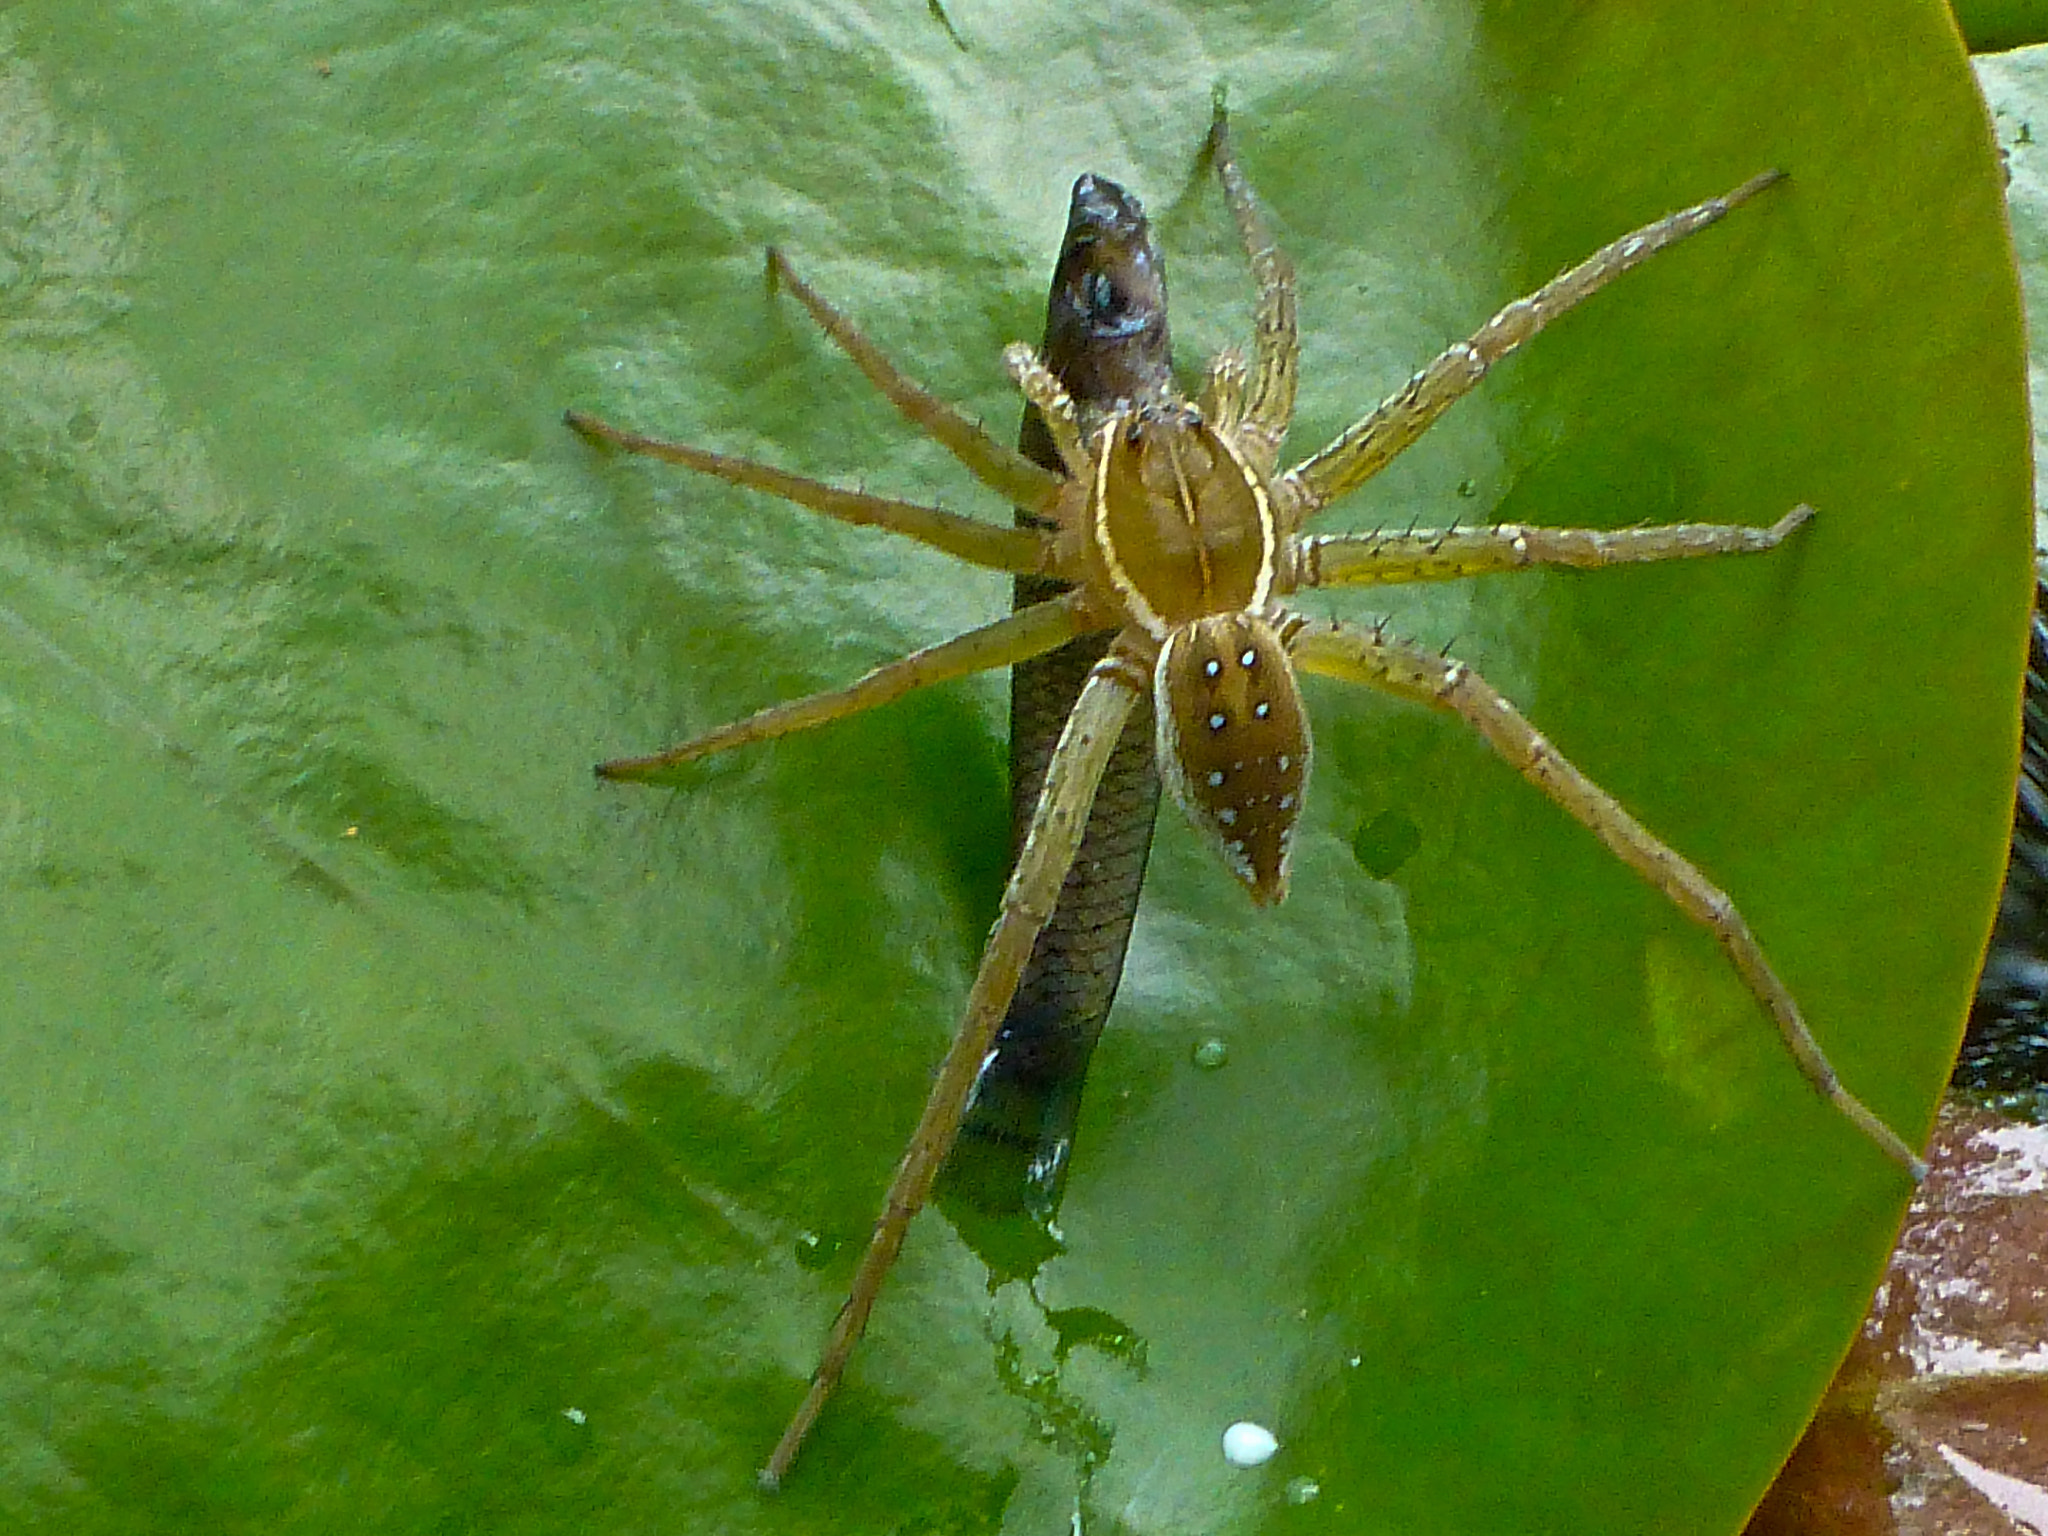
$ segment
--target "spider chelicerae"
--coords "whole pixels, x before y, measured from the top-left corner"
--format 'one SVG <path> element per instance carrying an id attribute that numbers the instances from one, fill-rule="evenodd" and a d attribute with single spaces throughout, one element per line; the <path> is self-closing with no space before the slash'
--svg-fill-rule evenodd
<path id="1" fill-rule="evenodd" d="M 1218 356 L 1193 402 L 1164 379 L 1135 397 L 1080 404 L 1028 346 L 1006 348 L 1005 367 L 1048 431 L 1064 475 L 1031 462 L 913 383 L 771 248 L 769 270 L 895 407 L 1026 518 L 1010 527 L 825 484 L 747 460 L 642 436 L 572 411 L 566 420 L 587 438 L 752 487 L 846 522 L 881 527 L 987 569 L 1063 582 L 1061 591 L 966 634 L 877 668 L 849 686 L 776 706 L 655 755 L 601 764 L 605 778 L 668 783 L 693 760 L 865 711 L 931 684 L 1036 658 L 1084 634 L 1115 636 L 1083 686 L 1055 750 L 953 1043 L 945 1057 L 805 1397 L 760 1475 L 777 1485 L 843 1373 L 904 1238 L 953 1143 L 978 1072 L 1074 858 L 1103 769 L 1134 707 L 1151 699 L 1159 774 L 1190 820 L 1257 904 L 1285 897 L 1292 840 L 1309 787 L 1313 747 L 1298 672 L 1355 682 L 1461 717 L 1517 770 L 1714 937 L 1768 1015 L 1805 1080 L 1916 1179 L 1925 1167 L 1906 1143 L 1842 1086 L 1732 900 L 1547 743 L 1510 703 L 1463 662 L 1373 628 L 1302 616 L 1284 601 L 1296 589 L 1448 580 L 1546 565 L 1589 567 L 1772 550 L 1814 515 L 1800 505 L 1768 527 L 1681 524 L 1610 531 L 1524 527 L 1309 535 L 1308 521 L 1379 472 L 1516 347 L 1617 277 L 1714 222 L 1783 178 L 1771 171 L 1615 240 L 1449 347 L 1382 404 L 1305 461 L 1279 469 L 1297 389 L 1296 281 L 1236 160 L 1219 98 L 1206 143 L 1258 288 L 1252 349 Z M 1125 300 L 1111 268 L 1091 274 L 1082 300 L 1111 327 Z"/>

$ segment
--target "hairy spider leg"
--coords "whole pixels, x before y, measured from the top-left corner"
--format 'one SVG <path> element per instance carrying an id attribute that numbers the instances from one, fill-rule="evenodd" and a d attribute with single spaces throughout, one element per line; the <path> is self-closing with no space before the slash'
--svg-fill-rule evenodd
<path id="1" fill-rule="evenodd" d="M 758 490 L 854 526 L 876 526 L 912 539 L 973 565 L 1016 574 L 1043 572 L 1050 557 L 1050 540 L 1036 531 L 992 524 L 940 508 L 846 490 L 744 458 L 721 454 L 627 430 L 580 411 L 570 410 L 564 416 L 565 423 L 591 442 L 668 462 L 744 487 Z"/>
<path id="2" fill-rule="evenodd" d="M 1008 666 L 1052 650 L 1084 631 L 1077 597 L 1069 594 L 1015 612 L 965 634 L 882 665 L 844 688 L 821 692 L 771 707 L 655 754 L 600 763 L 595 771 L 602 778 L 647 783 L 677 783 L 684 765 L 733 748 L 820 726 L 888 703 L 918 689 L 982 671 Z"/>
<path id="3" fill-rule="evenodd" d="M 758 489 L 851 524 L 882 527 L 976 565 L 1020 575 L 1044 574 L 1050 560 L 1050 540 L 1034 530 L 988 524 L 938 508 L 846 490 L 752 461 L 636 433 L 574 410 L 565 413 L 566 423 L 587 438 L 632 453 L 653 457 L 740 485 Z M 819 326 L 906 419 L 939 443 L 977 479 L 1012 503 L 1042 517 L 1052 513 L 1063 479 L 989 436 L 979 426 L 909 378 L 846 317 L 808 285 L 780 249 L 769 248 L 766 267 L 772 285 L 788 289 Z"/>
<path id="4" fill-rule="evenodd" d="M 1020 342 L 1006 346 L 1003 356 L 1007 371 L 1027 402 L 1039 411 L 1044 426 L 1069 480 L 1087 484 L 1093 479 L 1093 461 L 1083 439 L 1076 406 L 1066 387 L 1030 346 Z"/>
<path id="5" fill-rule="evenodd" d="M 913 1136 L 898 1166 L 846 1300 L 835 1319 L 805 1397 L 758 1476 L 764 1488 L 777 1487 L 843 1373 L 912 1220 L 925 1203 L 939 1169 L 955 1140 L 967 1099 L 1042 927 L 1050 916 L 1082 838 L 1099 780 L 1131 711 L 1150 686 L 1149 669 L 1118 645 L 1092 670 L 1054 752 L 1044 786 L 970 992 L 963 1021 L 941 1065 Z"/>
<path id="6" fill-rule="evenodd" d="M 1784 178 L 1782 171 L 1761 173 L 1730 192 L 1669 215 L 1613 241 L 1529 295 L 1509 303 L 1468 339 L 1455 343 L 1417 373 L 1400 390 L 1318 452 L 1287 471 L 1275 484 L 1276 502 L 1287 509 L 1293 527 L 1364 483 L 1418 438 L 1456 401 L 1472 391 L 1495 365 L 1557 318 L 1651 257 L 1725 217 L 1728 212 Z"/>
<path id="7" fill-rule="evenodd" d="M 1382 585 L 1451 580 L 1543 566 L 1560 566 L 1584 569 L 1727 554 L 1758 553 L 1773 549 L 1814 516 L 1813 508 L 1801 504 L 1769 527 L 1711 524 L 1671 524 L 1612 530 L 1545 528 L 1508 524 L 1478 530 L 1415 530 L 1396 534 L 1364 533 L 1307 536 L 1295 540 L 1294 583 L 1299 587 Z"/>
<path id="8" fill-rule="evenodd" d="M 1254 194 L 1236 159 L 1220 90 L 1215 97 L 1208 144 L 1226 201 L 1240 233 L 1257 291 L 1252 359 L 1249 376 L 1242 384 L 1242 413 L 1233 423 L 1243 449 L 1264 478 L 1271 478 L 1277 468 L 1280 449 L 1292 417 L 1297 390 L 1299 354 L 1294 266 L 1272 237 Z M 1242 361 L 1227 353 L 1212 367 L 1210 396 L 1226 401 L 1235 381 L 1217 378 L 1218 370 L 1242 371 Z"/>
<path id="9" fill-rule="evenodd" d="M 1731 898 L 1560 753 L 1501 694 L 1464 663 L 1380 633 L 1334 623 L 1297 620 L 1288 642 L 1295 665 L 1303 672 L 1362 684 L 1407 700 L 1455 713 L 1473 727 L 1502 759 L 1580 823 L 1687 916 L 1710 931 L 1748 987 L 1769 1012 L 1784 1045 L 1809 1085 L 1917 1181 L 1925 1176 L 1926 1165 L 1897 1134 L 1843 1086 L 1809 1030 L 1789 990 L 1775 972 Z"/>
<path id="10" fill-rule="evenodd" d="M 788 288 L 830 338 L 906 419 L 942 445 L 976 478 L 1010 502 L 1040 513 L 1048 510 L 1059 492 L 1060 478 L 989 435 L 980 426 L 903 374 L 854 324 L 804 282 L 781 250 L 770 246 L 767 258 L 770 281 Z"/>

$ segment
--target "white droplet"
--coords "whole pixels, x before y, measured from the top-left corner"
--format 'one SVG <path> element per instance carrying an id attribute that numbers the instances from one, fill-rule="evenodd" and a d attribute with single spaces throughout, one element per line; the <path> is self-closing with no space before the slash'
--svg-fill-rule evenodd
<path id="1" fill-rule="evenodd" d="M 1225 780 L 1225 774 L 1220 770 L 1211 770 L 1207 777 L 1208 786 L 1212 788 L 1221 787 Z"/>
<path id="2" fill-rule="evenodd" d="M 1208 718 L 1209 728 L 1213 731 L 1218 731 L 1224 728 L 1227 722 L 1226 716 L 1220 712 L 1211 714 Z"/>
<path id="3" fill-rule="evenodd" d="M 586 1423 L 586 1414 L 580 1408 L 571 1406 L 562 1410 L 562 1416 L 572 1423 L 580 1426 Z"/>
<path id="4" fill-rule="evenodd" d="M 1260 1425 L 1249 1421 L 1240 1421 L 1229 1426 L 1222 1435 L 1222 1446 L 1225 1457 L 1234 1467 L 1247 1468 L 1262 1465 L 1276 1453 L 1279 1443 L 1271 1431 Z"/>

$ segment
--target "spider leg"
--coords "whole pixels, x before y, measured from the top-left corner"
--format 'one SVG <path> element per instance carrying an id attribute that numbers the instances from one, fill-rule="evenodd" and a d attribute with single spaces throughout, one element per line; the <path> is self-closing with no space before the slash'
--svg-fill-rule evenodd
<path id="1" fill-rule="evenodd" d="M 600 763 L 595 772 L 606 779 L 652 783 L 677 783 L 682 766 L 723 751 L 822 725 L 890 702 L 917 689 L 981 671 L 1009 665 L 1048 652 L 1084 631 L 1076 597 L 1066 596 L 1030 606 L 950 640 L 884 664 L 844 688 L 819 693 L 768 708 L 656 754 Z"/>
<path id="2" fill-rule="evenodd" d="M 1307 516 L 1357 488 L 1421 436 L 1449 406 L 1476 387 L 1491 367 L 1554 320 L 1652 256 L 1723 218 L 1729 211 L 1784 178 L 1783 173 L 1768 170 L 1722 196 L 1679 211 L 1613 241 L 1534 292 L 1507 305 L 1467 340 L 1456 342 L 1415 375 L 1400 390 L 1316 454 L 1281 477 L 1300 501 L 1301 514 Z"/>
<path id="3" fill-rule="evenodd" d="M 939 442 L 975 477 L 1010 502 L 1041 513 L 1049 509 L 1058 492 L 1061 479 L 990 436 L 975 423 L 901 373 L 856 326 L 801 279 L 785 255 L 773 246 L 766 253 L 770 281 L 787 287 L 819 325 L 905 418 Z"/>
<path id="4" fill-rule="evenodd" d="M 840 1380 L 912 1220 L 927 1199 L 937 1173 L 955 1139 L 967 1099 L 1039 933 L 1053 909 L 1080 842 L 1098 783 L 1132 708 L 1150 686 L 1150 675 L 1118 646 L 1092 670 L 1065 727 L 971 990 L 963 1021 L 941 1065 L 916 1128 L 893 1177 L 886 1199 L 845 1301 L 830 1330 L 805 1397 L 760 1474 L 763 1487 L 778 1487 L 821 1409 Z"/>
<path id="5" fill-rule="evenodd" d="M 1203 418 L 1221 434 L 1236 440 L 1241 440 L 1247 382 L 1247 367 L 1241 352 L 1233 347 L 1219 352 L 1212 360 L 1198 399 L 1198 407 Z"/>
<path id="6" fill-rule="evenodd" d="M 1584 568 L 1771 550 L 1814 516 L 1813 509 L 1802 504 L 1769 527 L 1707 524 L 1675 524 L 1616 530 L 1534 528 L 1509 524 L 1481 530 L 1417 530 L 1401 533 L 1363 533 L 1307 536 L 1296 541 L 1295 578 L 1298 587 L 1391 584 L 1448 580 L 1547 565 Z"/>
<path id="7" fill-rule="evenodd" d="M 580 411 L 565 412 L 564 422 L 588 440 L 680 465 L 737 485 L 756 489 L 852 525 L 881 527 L 978 566 L 1022 575 L 1043 572 L 1051 556 L 1049 540 L 1033 531 L 990 524 L 938 508 L 846 490 L 749 460 L 654 438 L 623 429 Z"/>
<path id="8" fill-rule="evenodd" d="M 1917 1181 L 1927 1168 L 1902 1139 L 1845 1088 L 1806 1025 L 1788 988 L 1774 971 L 1733 901 L 1701 872 L 1642 825 L 1622 805 L 1554 749 L 1506 699 L 1463 663 L 1384 635 L 1326 622 L 1302 624 L 1291 637 L 1293 660 L 1300 671 L 1359 683 L 1460 716 L 1509 764 L 1599 838 L 1601 842 L 1691 918 L 1708 929 L 1772 1019 L 1785 1046 L 1808 1084 Z"/>
<path id="9" fill-rule="evenodd" d="M 1293 412 L 1298 378 L 1298 348 L 1294 267 L 1273 241 L 1254 193 L 1234 154 L 1222 92 L 1217 91 L 1208 143 L 1226 200 L 1238 228 L 1257 287 L 1253 355 L 1238 438 L 1263 475 L 1272 475 Z"/>
<path id="10" fill-rule="evenodd" d="M 1093 464 L 1082 436 L 1075 404 L 1062 382 L 1028 345 L 1013 342 L 1004 351 L 1004 362 L 1020 392 L 1037 411 L 1069 479 L 1087 485 L 1094 481 Z"/>

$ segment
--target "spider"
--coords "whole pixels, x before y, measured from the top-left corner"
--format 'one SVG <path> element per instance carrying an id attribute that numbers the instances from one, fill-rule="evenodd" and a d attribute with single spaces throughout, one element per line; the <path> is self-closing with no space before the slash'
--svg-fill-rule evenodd
<path id="1" fill-rule="evenodd" d="M 1100 777 L 1130 715 L 1148 697 L 1154 710 L 1157 767 L 1168 791 L 1256 904 L 1286 896 L 1292 842 L 1310 783 L 1312 740 L 1297 673 L 1347 680 L 1462 717 L 1512 766 L 1715 938 L 1771 1020 L 1805 1081 L 1916 1180 L 1926 1168 L 1904 1141 L 1843 1087 L 1732 900 L 1564 757 L 1497 691 L 1463 662 L 1374 628 L 1305 617 L 1284 602 L 1296 589 L 1448 580 L 1544 565 L 1587 567 L 1773 550 L 1814 515 L 1802 504 L 1768 527 L 1682 524 L 1609 531 L 1526 527 L 1310 535 L 1307 522 L 1380 471 L 1519 345 L 1604 286 L 1784 179 L 1773 170 L 1613 241 L 1450 346 L 1383 403 L 1318 452 L 1282 472 L 1279 456 L 1297 393 L 1295 278 L 1235 157 L 1220 96 L 1206 143 L 1258 290 L 1251 356 L 1228 350 L 1212 362 L 1197 400 L 1183 399 L 1164 375 L 1132 397 L 1083 408 L 1028 346 L 1007 347 L 1005 368 L 1048 431 L 1064 476 L 1025 459 L 907 378 L 772 247 L 767 268 L 906 419 L 938 441 L 980 482 L 1028 514 L 1013 528 L 813 481 L 754 462 L 642 436 L 572 410 L 565 420 L 588 439 L 755 488 L 848 523 L 878 526 L 987 569 L 1062 582 L 1065 589 L 961 636 L 883 665 L 846 687 L 775 706 L 657 754 L 600 764 L 606 779 L 670 783 L 692 761 L 861 712 L 936 683 L 1038 657 L 1081 635 L 1113 633 L 1063 728 L 955 1034 L 804 1397 L 759 1476 L 776 1487 L 844 1372 L 904 1239 L 953 1143 L 980 1067 L 1074 859 Z M 1084 298 L 1098 322 L 1112 323 L 1129 299 L 1113 269 L 1089 278 Z"/>

